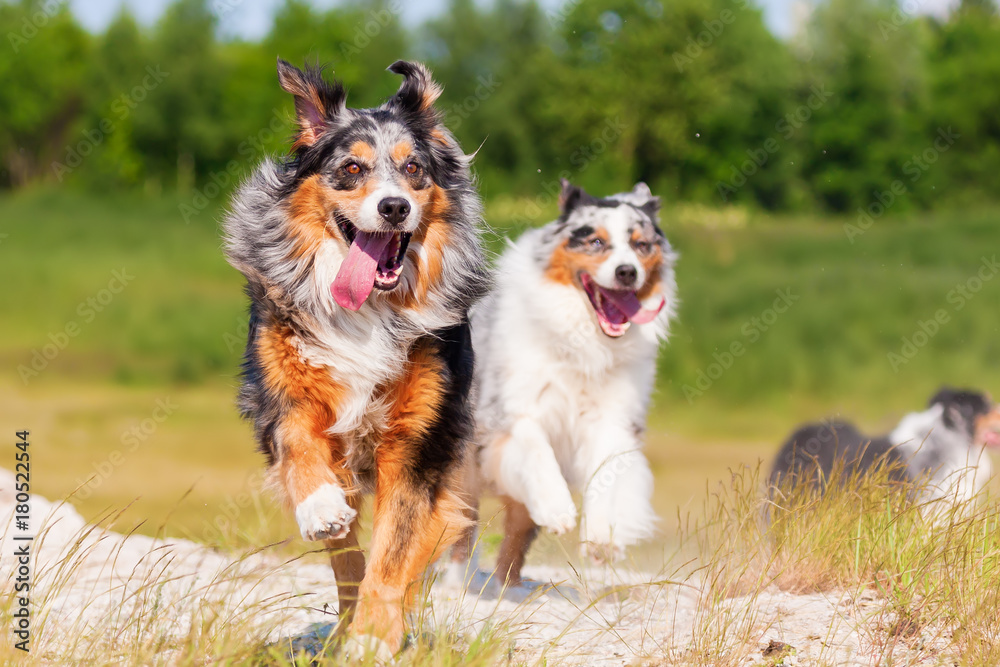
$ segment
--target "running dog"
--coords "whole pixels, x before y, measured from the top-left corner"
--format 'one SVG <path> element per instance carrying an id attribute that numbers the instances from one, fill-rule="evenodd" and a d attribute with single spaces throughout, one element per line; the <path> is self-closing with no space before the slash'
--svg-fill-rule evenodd
<path id="1" fill-rule="evenodd" d="M 773 462 L 770 482 L 774 487 L 787 478 L 804 477 L 810 484 L 823 485 L 837 467 L 842 466 L 845 480 L 865 473 L 880 465 L 886 466 L 889 479 L 905 483 L 924 482 L 922 500 L 947 499 L 955 503 L 969 501 L 985 485 L 992 473 L 992 465 L 985 448 L 1000 448 L 1000 409 L 983 393 L 970 390 L 957 390 L 944 387 L 930 399 L 927 409 L 906 415 L 889 435 L 874 437 L 865 436 L 849 423 L 836 421 L 800 427 L 785 443 Z"/>
<path id="2" fill-rule="evenodd" d="M 625 547 L 651 536 L 656 519 L 651 504 L 653 478 L 641 449 L 647 410 L 654 382 L 658 347 L 665 338 L 676 306 L 674 264 L 677 257 L 658 224 L 659 201 L 642 182 L 630 192 L 597 199 L 564 180 L 559 202 L 561 214 L 553 223 L 524 233 L 499 259 L 495 290 L 473 310 L 473 339 L 477 354 L 477 469 L 470 468 L 469 483 L 473 500 L 482 486 L 501 495 L 506 505 L 505 534 L 496 572 L 510 584 L 517 585 L 526 553 L 540 526 L 561 534 L 575 527 L 578 513 L 570 491 L 583 493 L 581 532 L 585 552 L 599 561 L 621 557 Z M 471 529 L 453 553 L 453 567 L 471 557 L 475 532 Z"/>
<path id="3" fill-rule="evenodd" d="M 251 314 L 238 404 L 269 463 L 269 479 L 293 512 L 303 539 L 322 542 L 332 550 L 331 563 L 338 583 L 340 616 L 354 649 L 375 649 L 382 659 L 400 649 L 406 609 L 422 571 L 467 525 L 457 485 L 473 426 L 470 393 L 473 364 L 468 309 L 487 290 L 486 265 L 480 243 L 481 205 L 469 172 L 470 156 L 465 155 L 433 106 L 440 91 L 423 65 L 399 61 L 388 69 L 404 78 L 397 93 L 377 109 L 347 109 L 345 88 L 325 80 L 319 68 L 300 69 L 278 60 L 280 87 L 294 98 L 298 129 L 289 159 L 282 162 L 266 160 L 237 192 L 224 223 L 226 257 L 246 277 Z M 358 510 L 363 493 L 374 493 L 373 524 L 368 565 L 358 546 Z"/>

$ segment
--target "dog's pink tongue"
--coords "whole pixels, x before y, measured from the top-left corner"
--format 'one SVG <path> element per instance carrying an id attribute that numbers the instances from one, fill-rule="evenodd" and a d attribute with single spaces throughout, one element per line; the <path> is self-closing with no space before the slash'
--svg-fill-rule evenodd
<path id="1" fill-rule="evenodd" d="M 641 303 L 634 292 L 624 291 L 602 290 L 603 296 L 607 298 L 633 322 L 637 324 L 644 324 L 652 321 L 659 313 L 665 305 L 665 299 L 661 297 L 659 305 L 654 309 L 643 308 Z"/>
<path id="2" fill-rule="evenodd" d="M 379 260 L 392 237 L 391 234 L 366 233 L 358 231 L 346 257 L 343 262 L 335 279 L 331 285 L 332 296 L 340 306 L 356 312 L 365 301 L 373 289 Z"/>
<path id="3" fill-rule="evenodd" d="M 989 430 L 985 435 L 985 440 L 984 444 L 989 447 L 996 448 L 1000 448 L 1000 433 L 993 430 Z"/>

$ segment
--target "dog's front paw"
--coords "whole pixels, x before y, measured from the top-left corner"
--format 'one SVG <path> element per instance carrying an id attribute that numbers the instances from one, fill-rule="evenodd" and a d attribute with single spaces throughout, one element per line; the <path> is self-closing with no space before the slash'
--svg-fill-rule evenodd
<path id="1" fill-rule="evenodd" d="M 377 665 L 391 664 L 394 659 L 394 653 L 386 642 L 373 635 L 352 635 L 347 637 L 342 650 L 343 654 L 352 664 L 364 662 L 367 658 L 372 657 Z"/>
<path id="2" fill-rule="evenodd" d="M 464 590 L 470 583 L 477 572 L 475 565 L 470 562 L 448 560 L 442 565 L 438 565 L 438 571 L 436 572 L 435 583 L 439 583 L 445 587 L 451 589 Z"/>
<path id="3" fill-rule="evenodd" d="M 295 507 L 295 517 L 303 539 L 313 541 L 343 538 L 349 533 L 351 523 L 358 514 L 347 502 L 345 493 L 340 487 L 333 484 L 324 484 Z"/>
<path id="4" fill-rule="evenodd" d="M 597 565 L 604 565 L 613 563 L 624 558 L 625 552 L 624 546 L 612 543 L 590 542 L 583 542 L 580 547 L 582 556 Z"/>
<path id="5" fill-rule="evenodd" d="M 577 510 L 568 489 L 550 489 L 547 495 L 528 505 L 530 517 L 538 526 L 545 528 L 558 535 L 568 532 L 576 526 Z"/>

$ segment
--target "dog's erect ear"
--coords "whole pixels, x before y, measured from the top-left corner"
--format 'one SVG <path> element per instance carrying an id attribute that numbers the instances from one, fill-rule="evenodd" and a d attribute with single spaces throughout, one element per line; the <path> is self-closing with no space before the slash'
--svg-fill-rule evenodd
<path id="1" fill-rule="evenodd" d="M 425 66 L 419 63 L 399 60 L 389 66 L 388 70 L 404 77 L 400 88 L 390 102 L 405 112 L 414 113 L 426 113 L 431 111 L 434 103 L 442 91 L 441 87 L 434 81 L 430 72 Z"/>
<path id="2" fill-rule="evenodd" d="M 945 424 L 958 430 L 966 431 L 971 438 L 974 434 L 975 420 L 970 407 L 952 404 L 946 407 L 944 414 L 944 420 Z"/>
<path id="3" fill-rule="evenodd" d="M 568 216 L 579 203 L 586 193 L 579 187 L 572 185 L 568 179 L 560 178 L 561 190 L 558 201 L 560 211 L 563 216 Z"/>
<path id="4" fill-rule="evenodd" d="M 646 183 L 640 181 L 633 187 L 632 192 L 635 196 L 646 198 L 653 198 L 653 196 L 650 189 Z"/>
<path id="5" fill-rule="evenodd" d="M 942 386 L 930 399 L 927 405 L 928 408 L 938 403 L 942 403 L 943 404 L 953 400 L 956 391 L 947 386 Z"/>
<path id="6" fill-rule="evenodd" d="M 328 128 L 330 121 L 345 108 L 346 92 L 340 83 L 329 83 L 322 77 L 322 68 L 306 66 L 305 72 L 279 58 L 276 64 L 280 87 L 294 97 L 297 120 L 299 128 L 293 149 L 305 148 L 314 144 Z"/>
<path id="7" fill-rule="evenodd" d="M 639 182 L 633 187 L 632 194 L 639 203 L 637 203 L 638 208 L 648 215 L 652 221 L 656 221 L 658 213 L 661 207 L 661 199 L 653 195 L 647 184 L 643 182 Z"/>

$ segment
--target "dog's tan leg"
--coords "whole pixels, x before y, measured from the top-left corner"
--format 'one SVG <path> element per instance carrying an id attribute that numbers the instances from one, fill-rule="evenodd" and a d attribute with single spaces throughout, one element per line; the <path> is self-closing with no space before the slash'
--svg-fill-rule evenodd
<path id="1" fill-rule="evenodd" d="M 478 470 L 474 455 L 470 452 L 463 466 L 460 496 L 466 505 L 465 514 L 469 524 L 453 547 L 451 557 L 452 562 L 458 564 L 465 564 L 474 554 L 479 516 L 479 498 L 480 494 Z"/>
<path id="2" fill-rule="evenodd" d="M 276 437 L 280 447 L 280 456 L 271 475 L 276 477 L 294 514 L 303 539 L 315 541 L 344 538 L 358 513 L 348 501 L 347 492 L 351 485 L 351 476 L 345 469 L 342 461 L 335 461 L 334 452 L 340 449 L 323 431 L 329 423 L 308 406 L 301 406 L 290 412 L 280 422 Z"/>
<path id="3" fill-rule="evenodd" d="M 350 631 L 353 639 L 383 656 L 397 652 L 403 640 L 405 610 L 419 592 L 418 581 L 423 570 L 439 555 L 455 542 L 469 524 L 460 494 L 464 443 L 460 441 L 435 440 L 431 435 L 438 421 L 438 413 L 449 391 L 443 364 L 430 348 L 417 348 L 411 355 L 407 375 L 387 394 L 393 408 L 389 425 L 375 453 L 376 477 L 372 536 L 367 570 L 359 591 L 360 596 Z"/>
<path id="4" fill-rule="evenodd" d="M 407 479 L 412 473 L 395 461 L 381 460 L 378 467 L 378 486 L 375 500 L 373 534 L 370 550 L 370 561 L 359 591 L 360 598 L 351 628 L 351 635 L 375 637 L 393 653 L 399 650 L 403 637 L 405 612 L 419 595 L 419 579 L 422 572 L 440 553 L 457 540 L 467 523 L 461 499 L 444 485 L 432 499 L 425 486 L 413 483 Z"/>
<path id="5" fill-rule="evenodd" d="M 358 590 L 365 573 L 365 556 L 359 546 L 357 534 L 359 522 L 357 516 L 351 524 L 348 534 L 343 538 L 326 540 L 325 544 L 331 551 L 331 566 L 334 572 L 338 590 L 338 600 L 339 614 L 338 631 L 343 631 L 347 628 L 358 600 Z M 358 510 L 359 496 L 353 496 L 348 499 L 353 509 Z"/>
<path id="6" fill-rule="evenodd" d="M 464 513 L 469 524 L 467 528 L 463 530 L 455 544 L 452 551 L 452 561 L 458 563 L 464 563 L 468 561 L 472 555 L 475 548 L 475 544 L 477 537 L 477 526 L 479 517 L 478 508 L 478 501 L 477 500 L 474 507 L 468 507 Z"/>
<path id="7" fill-rule="evenodd" d="M 533 522 L 525 505 L 505 496 L 506 513 L 505 518 L 505 533 L 498 558 L 496 571 L 498 576 L 504 577 L 508 586 L 515 586 L 521 584 L 521 571 L 528 551 L 539 530 L 538 526 Z"/>
<path id="8" fill-rule="evenodd" d="M 280 400 L 283 411 L 274 428 L 272 451 L 275 462 L 270 472 L 271 481 L 283 491 L 287 503 L 293 510 L 303 538 L 309 540 L 338 539 L 344 537 L 357 514 L 347 501 L 347 493 L 352 490 L 353 477 L 345 468 L 343 443 L 326 433 L 334 422 L 337 407 L 343 399 L 343 388 L 335 384 L 326 370 L 308 364 L 300 358 L 294 333 L 287 326 L 273 326 L 262 329 L 255 344 L 266 383 Z"/>

